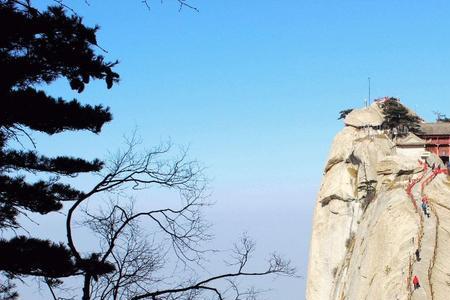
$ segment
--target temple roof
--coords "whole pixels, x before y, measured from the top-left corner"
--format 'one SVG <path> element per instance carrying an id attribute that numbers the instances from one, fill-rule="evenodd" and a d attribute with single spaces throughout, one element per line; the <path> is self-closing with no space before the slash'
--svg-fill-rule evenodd
<path id="1" fill-rule="evenodd" d="M 421 123 L 420 126 L 421 133 L 417 134 L 421 136 L 426 135 L 450 135 L 450 123 L 444 122 L 439 122 L 437 123 Z"/>
<path id="2" fill-rule="evenodd" d="M 406 137 L 400 138 L 397 139 L 396 144 L 398 146 L 424 146 L 426 143 L 426 141 L 420 138 L 416 135 L 412 133 L 409 133 Z"/>

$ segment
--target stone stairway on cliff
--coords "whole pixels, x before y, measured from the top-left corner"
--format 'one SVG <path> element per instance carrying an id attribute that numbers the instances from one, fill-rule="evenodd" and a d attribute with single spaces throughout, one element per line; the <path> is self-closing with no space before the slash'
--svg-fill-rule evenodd
<path id="1" fill-rule="evenodd" d="M 410 294 L 409 299 L 415 300 L 426 299 L 433 299 L 433 288 L 431 280 L 431 274 L 435 260 L 437 241 L 437 231 L 439 223 L 438 217 L 435 212 L 430 202 L 428 209 L 429 218 L 422 209 L 422 201 L 426 196 L 424 192 L 425 187 L 440 173 L 446 172 L 441 169 L 433 170 L 429 170 L 426 164 L 422 163 L 424 168 L 422 174 L 408 186 L 410 198 L 413 202 L 420 220 L 418 234 L 416 241 L 420 260 L 414 258 L 411 266 L 410 275 L 408 279 L 410 287 Z M 420 283 L 420 288 L 414 290 L 412 283 L 413 276 L 418 276 Z"/>
<path id="2" fill-rule="evenodd" d="M 324 176 L 317 196 L 310 247 L 306 300 L 414 300 L 419 299 L 446 300 L 450 298 L 450 177 L 439 173 L 446 173 L 441 159 L 435 154 L 424 155 L 423 150 L 413 153 L 400 148 L 392 138 L 376 128 L 367 128 L 367 115 L 384 121 L 376 103 L 369 107 L 354 110 L 345 120 L 345 127 L 335 136 L 324 170 Z M 421 287 L 414 290 L 413 281 L 414 275 L 419 278 Z M 423 197 L 429 206 L 426 215 L 422 209 Z M 416 249 L 420 255 L 420 259 L 416 259 Z M 436 166 L 435 170 L 428 166 Z"/>

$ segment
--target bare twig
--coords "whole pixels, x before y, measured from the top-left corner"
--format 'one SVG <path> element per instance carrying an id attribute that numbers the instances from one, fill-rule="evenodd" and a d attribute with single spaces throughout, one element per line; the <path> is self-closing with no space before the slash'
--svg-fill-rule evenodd
<path id="1" fill-rule="evenodd" d="M 212 291 L 217 297 L 220 300 L 224 299 L 224 292 L 222 292 L 216 287 L 210 285 L 214 284 L 218 281 L 224 280 L 229 283 L 231 282 L 231 288 L 238 290 L 236 293 L 239 294 L 239 290 L 237 286 L 232 279 L 240 277 L 255 276 L 264 276 L 272 274 L 276 275 L 295 276 L 295 268 L 292 267 L 290 261 L 284 260 L 280 256 L 273 254 L 269 260 L 267 269 L 259 272 L 253 272 L 243 271 L 254 248 L 254 244 L 247 236 L 242 239 L 243 246 L 235 253 L 240 253 L 240 257 L 234 257 L 239 260 L 238 269 L 236 272 L 227 273 L 210 277 L 187 286 L 169 289 L 162 289 L 142 294 L 131 298 L 132 300 L 145 299 L 166 299 L 164 298 L 159 298 L 164 295 L 170 295 L 184 293 L 192 290 L 201 291 Z M 255 296 L 258 291 L 251 289 L 244 293 Z"/>
<path id="2" fill-rule="evenodd" d="M 58 300 L 58 299 L 54 291 L 53 290 L 51 283 L 48 279 L 49 278 L 45 278 L 44 281 L 49 289 L 52 296 L 54 300 Z"/>
<path id="3" fill-rule="evenodd" d="M 180 11 L 185 7 L 193 10 L 197 12 L 199 12 L 199 9 L 191 4 L 185 0 L 176 0 L 179 6 L 179 8 L 178 10 Z M 143 0 L 141 1 L 145 6 L 146 8 L 150 10 L 151 8 L 149 1 L 150 0 Z M 163 3 L 163 0 L 161 0 L 161 3 Z"/>
<path id="4" fill-rule="evenodd" d="M 134 134 L 126 143 L 126 147 L 112 156 L 100 181 L 88 192 L 71 206 L 67 215 L 66 225 L 68 244 L 76 259 L 81 261 L 83 258 L 75 246 L 71 225 L 74 212 L 96 194 L 117 195 L 117 200 L 110 202 L 107 208 L 95 210 L 85 208 L 83 212 L 87 217 L 83 224 L 88 226 L 99 237 L 101 252 L 97 255 L 99 263 L 111 263 L 116 269 L 97 278 L 86 271 L 84 275 L 83 299 L 112 299 L 193 300 L 204 299 L 203 294 L 211 296 L 216 299 L 228 299 L 228 292 L 237 300 L 244 296 L 248 299 L 254 299 L 260 291 L 253 289 L 241 289 L 235 280 L 242 277 L 253 276 L 279 275 L 294 276 L 295 270 L 290 263 L 276 254 L 272 254 L 264 270 L 257 272 L 247 271 L 247 265 L 255 248 L 255 243 L 244 234 L 240 244 L 235 244 L 231 257 L 232 261 L 228 265 L 233 271 L 206 278 L 202 280 L 194 280 L 195 276 L 177 274 L 177 279 L 165 278 L 157 272 L 167 267 L 167 256 L 175 257 L 175 269 L 181 264 L 194 272 L 194 268 L 187 267 L 193 264 L 201 264 L 209 250 L 203 250 L 201 244 L 212 237 L 208 233 L 209 226 L 202 218 L 201 210 L 208 204 L 205 200 L 206 181 L 203 175 L 203 169 L 194 161 L 188 160 L 186 149 L 174 157 L 170 155 L 172 144 L 166 143 L 142 154 L 137 151 L 140 141 Z M 167 188 L 178 192 L 183 202 L 177 207 L 167 207 L 135 212 L 134 203 L 125 197 L 126 202 L 122 202 L 126 189 L 139 190 L 154 186 Z M 153 236 L 152 242 L 143 232 L 141 224 L 143 220 Z"/>

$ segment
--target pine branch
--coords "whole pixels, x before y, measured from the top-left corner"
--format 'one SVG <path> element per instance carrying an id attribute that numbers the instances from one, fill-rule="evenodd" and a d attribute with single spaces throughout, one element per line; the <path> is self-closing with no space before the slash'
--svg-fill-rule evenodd
<path id="1" fill-rule="evenodd" d="M 0 170 L 6 171 L 17 170 L 21 169 L 32 172 L 40 171 L 72 176 L 73 176 L 79 173 L 90 172 L 97 172 L 103 167 L 103 163 L 97 159 L 91 162 L 78 158 L 59 156 L 55 158 L 50 158 L 39 155 L 34 151 L 20 151 L 10 150 L 8 151 L 0 152 Z"/>
<path id="2" fill-rule="evenodd" d="M 74 276 L 78 274 L 79 270 L 72 257 L 70 250 L 62 244 L 57 244 L 47 240 L 42 240 L 34 238 L 28 238 L 23 236 L 19 236 L 10 240 L 0 239 L 0 269 L 12 275 L 26 275 L 43 276 L 51 278 Z"/>
<path id="3" fill-rule="evenodd" d="M 12 207 L 23 208 L 30 211 L 42 214 L 46 214 L 53 211 L 57 211 L 62 208 L 61 201 L 73 201 L 83 197 L 84 193 L 75 189 L 68 185 L 49 181 L 44 181 L 42 180 L 35 183 L 27 183 L 23 177 L 18 177 L 12 178 L 4 175 L 0 175 L 0 190 L 2 191 L 0 195 L 0 205 L 4 207 Z"/>
<path id="4" fill-rule="evenodd" d="M 37 91 L 31 88 L 21 90 L 13 91 L 3 96 L 0 114 L 0 126 L 11 127 L 18 124 L 26 126 L 31 129 L 41 131 L 49 134 L 53 134 L 68 130 L 88 130 L 95 133 L 99 133 L 103 125 L 112 119 L 109 108 L 105 108 L 101 105 L 94 106 L 88 105 L 81 105 L 77 100 L 65 101 L 61 98 L 56 99 L 47 95 L 42 91 Z"/>

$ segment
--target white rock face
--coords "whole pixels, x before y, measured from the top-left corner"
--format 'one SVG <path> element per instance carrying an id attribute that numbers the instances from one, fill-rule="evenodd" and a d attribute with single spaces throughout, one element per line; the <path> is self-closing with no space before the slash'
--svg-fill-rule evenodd
<path id="1" fill-rule="evenodd" d="M 379 108 L 375 105 L 371 105 L 371 106 L 359 109 L 355 109 L 346 116 L 344 123 L 348 126 L 359 127 L 363 127 L 368 125 L 371 126 L 377 126 L 381 125 L 384 119 L 382 114 Z"/>
<path id="2" fill-rule="evenodd" d="M 311 300 L 319 300 L 406 299 L 450 299 L 450 182 L 445 174 L 434 174 L 426 163 L 419 164 L 419 157 L 407 156 L 397 153 L 395 144 L 384 134 L 369 135 L 367 130 L 350 125 L 345 127 L 335 138 L 325 168 L 324 176 L 317 200 L 314 216 L 310 250 L 306 299 Z M 430 218 L 425 215 L 421 207 L 423 195 L 428 197 Z M 421 287 L 415 291 L 412 282 L 414 276 L 418 276 Z M 352 120 L 362 119 L 355 110 Z M 436 157 L 432 157 L 433 162 L 437 166 Z M 415 256 L 418 249 L 419 257 Z"/>

